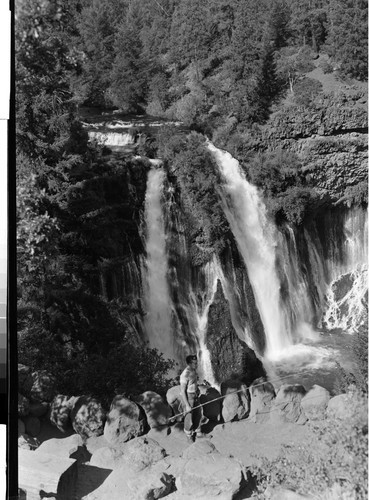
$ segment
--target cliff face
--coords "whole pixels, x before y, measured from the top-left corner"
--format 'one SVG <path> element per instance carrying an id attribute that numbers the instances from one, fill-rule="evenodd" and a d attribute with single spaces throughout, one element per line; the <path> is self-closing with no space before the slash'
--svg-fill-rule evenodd
<path id="1" fill-rule="evenodd" d="M 346 93 L 342 92 L 337 95 L 324 95 L 308 107 L 304 107 L 293 105 L 287 106 L 272 116 L 267 125 L 262 128 L 258 149 L 269 149 L 282 148 L 296 153 L 302 161 L 309 185 L 313 186 L 322 197 L 328 196 L 332 201 L 336 201 L 343 196 L 347 187 L 354 186 L 367 180 L 368 139 L 367 130 L 367 98 L 360 93 Z"/>

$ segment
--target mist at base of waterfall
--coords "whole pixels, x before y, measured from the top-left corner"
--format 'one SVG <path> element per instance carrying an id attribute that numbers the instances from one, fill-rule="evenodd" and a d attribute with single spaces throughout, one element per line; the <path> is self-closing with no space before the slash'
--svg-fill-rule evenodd
<path id="1" fill-rule="evenodd" d="M 269 379 L 277 390 L 282 384 L 302 384 L 307 391 L 314 385 L 319 385 L 334 393 L 337 378 L 339 374 L 337 364 L 338 362 L 345 371 L 354 373 L 357 369 L 355 360 L 352 351 L 352 346 L 356 336 L 337 330 L 333 332 L 323 331 L 317 332 L 315 337 L 303 342 L 290 346 L 276 355 L 271 359 L 263 359 L 263 363 L 268 375 Z"/>

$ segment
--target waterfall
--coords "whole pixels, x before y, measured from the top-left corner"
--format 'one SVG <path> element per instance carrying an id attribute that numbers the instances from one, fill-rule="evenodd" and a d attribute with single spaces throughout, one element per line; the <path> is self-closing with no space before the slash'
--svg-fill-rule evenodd
<path id="1" fill-rule="evenodd" d="M 134 137 L 130 133 L 126 132 L 122 133 L 123 132 L 108 132 L 92 131 L 88 131 L 88 135 L 90 140 L 96 140 L 100 144 L 107 146 L 121 147 L 133 144 L 134 142 Z"/>
<path id="2" fill-rule="evenodd" d="M 202 375 L 212 386 L 216 385 L 215 379 L 211 363 L 210 354 L 206 344 L 206 336 L 207 332 L 209 308 L 213 302 L 217 288 L 218 278 L 217 267 L 214 261 L 206 264 L 204 269 L 205 279 L 205 286 L 203 291 L 199 292 L 190 287 L 190 293 L 189 298 L 190 304 L 187 310 L 188 317 L 192 335 L 197 339 L 198 345 L 198 353 L 200 369 Z"/>
<path id="3" fill-rule="evenodd" d="M 145 201 L 145 218 L 146 224 L 147 278 L 145 298 L 146 311 L 145 322 L 145 329 L 151 346 L 155 347 L 167 357 L 176 359 L 171 317 L 172 313 L 171 301 L 167 277 L 168 267 L 166 247 L 166 238 L 162 205 L 164 171 L 160 169 L 151 169 L 148 175 L 147 189 Z"/>
<path id="4" fill-rule="evenodd" d="M 342 329 L 349 333 L 355 332 L 366 320 L 367 311 L 368 277 L 368 229 L 367 212 L 359 208 L 355 208 L 345 212 L 343 216 L 343 235 L 340 249 L 333 245 L 328 254 L 327 264 L 329 273 L 329 285 L 326 291 L 326 309 L 321 320 L 321 325 L 328 329 Z"/>
<path id="5" fill-rule="evenodd" d="M 208 142 L 208 148 L 213 154 L 225 181 L 224 189 L 225 193 L 222 197 L 224 210 L 246 266 L 266 335 L 266 355 L 271 356 L 279 352 L 292 343 L 290 325 L 282 307 L 280 293 L 281 285 L 276 266 L 277 231 L 267 217 L 266 208 L 256 188 L 247 181 L 240 167 L 239 162 L 228 153 L 220 150 Z"/>

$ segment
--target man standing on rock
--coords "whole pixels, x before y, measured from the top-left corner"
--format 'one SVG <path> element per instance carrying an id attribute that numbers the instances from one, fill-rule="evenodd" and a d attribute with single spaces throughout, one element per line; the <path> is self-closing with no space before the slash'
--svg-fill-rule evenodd
<path id="1" fill-rule="evenodd" d="M 192 410 L 193 407 L 198 406 L 198 380 L 197 369 L 198 361 L 196 355 L 188 355 L 186 359 L 187 366 L 181 374 L 180 379 L 181 395 L 184 405 L 184 410 L 187 412 L 184 419 L 184 431 L 189 441 L 193 443 L 196 437 L 204 437 L 203 433 L 201 433 L 200 428 L 202 417 L 202 409 L 198 408 Z"/>

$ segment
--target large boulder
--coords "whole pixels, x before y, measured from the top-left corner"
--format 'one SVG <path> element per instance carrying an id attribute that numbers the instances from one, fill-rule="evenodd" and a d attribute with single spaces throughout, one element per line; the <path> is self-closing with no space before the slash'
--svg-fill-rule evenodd
<path id="1" fill-rule="evenodd" d="M 326 412 L 328 416 L 335 418 L 341 419 L 343 420 L 351 418 L 350 403 L 350 398 L 348 394 L 341 394 L 331 398 L 328 403 Z"/>
<path id="2" fill-rule="evenodd" d="M 51 402 L 56 393 L 56 380 L 54 376 L 53 376 L 45 370 L 39 370 L 32 373 L 32 386 L 30 392 L 30 400 L 33 402 Z"/>
<path id="3" fill-rule="evenodd" d="M 105 439 L 104 435 L 99 435 L 101 436 L 92 436 L 86 439 L 85 443 L 84 443 L 87 450 L 92 456 L 98 449 L 108 447 L 109 445 L 108 441 Z"/>
<path id="4" fill-rule="evenodd" d="M 276 395 L 273 385 L 269 382 L 268 382 L 263 378 L 259 378 L 252 383 L 249 388 L 251 399 L 251 405 L 250 418 L 253 422 L 258 423 L 263 423 L 270 420 L 270 410 Z"/>
<path id="5" fill-rule="evenodd" d="M 229 422 L 235 420 L 240 420 L 245 418 L 249 415 L 250 409 L 250 403 L 248 389 L 239 379 L 231 379 L 221 383 L 221 394 L 224 396 L 222 408 L 222 415 L 224 422 Z"/>
<path id="6" fill-rule="evenodd" d="M 146 415 L 148 425 L 151 429 L 155 429 L 159 431 L 164 431 L 168 429 L 169 419 L 172 415 L 172 411 L 170 407 L 165 403 L 162 397 L 158 394 L 152 391 L 146 391 L 135 399 L 136 403 L 138 403 L 143 409 Z"/>
<path id="7" fill-rule="evenodd" d="M 125 444 L 121 448 L 125 461 L 130 468 L 138 472 L 152 465 L 161 460 L 166 456 L 166 452 L 158 442 L 146 436 L 142 436 L 134 439 Z"/>
<path id="8" fill-rule="evenodd" d="M 283 384 L 280 388 L 274 401 L 270 416 L 273 422 L 288 422 L 302 425 L 307 422 L 307 418 L 304 413 L 301 406 L 301 399 L 305 396 L 306 392 L 305 388 L 299 384 Z"/>
<path id="9" fill-rule="evenodd" d="M 204 417 L 213 422 L 217 422 L 221 419 L 222 403 L 221 399 L 217 399 L 222 395 L 213 387 L 199 385 L 200 393 L 199 400 L 200 404 L 204 405 L 202 408 Z"/>
<path id="10" fill-rule="evenodd" d="M 32 371 L 31 368 L 26 366 L 22 364 L 18 364 L 18 389 L 20 393 L 24 396 L 29 397 L 33 383 L 32 375 Z"/>
<path id="11" fill-rule="evenodd" d="M 172 489 L 173 484 L 173 480 L 171 476 L 162 470 L 154 468 L 137 473 L 129 470 L 124 466 L 115 470 L 111 473 L 100 487 L 84 498 L 87 500 L 154 500 L 167 496 Z"/>
<path id="12" fill-rule="evenodd" d="M 89 437 L 103 435 L 106 417 L 106 413 L 101 404 L 96 399 L 86 396 L 82 396 L 77 398 L 70 414 L 72 426 L 76 433 L 80 435 L 85 440 Z"/>
<path id="13" fill-rule="evenodd" d="M 166 473 L 154 470 L 149 470 L 135 476 L 128 480 L 127 484 L 132 493 L 128 498 L 134 500 L 154 500 L 162 498 L 166 496 L 171 492 L 174 482 L 172 477 Z"/>
<path id="14" fill-rule="evenodd" d="M 36 438 L 29 436 L 26 434 L 20 434 L 18 437 L 18 448 L 30 450 L 35 450 L 39 447 L 40 443 L 39 442 Z"/>
<path id="15" fill-rule="evenodd" d="M 211 442 L 210 440 L 206 439 L 202 439 L 197 441 L 196 441 L 184 450 L 182 454 L 182 458 L 186 459 L 195 458 L 199 458 L 206 455 L 213 453 L 219 453 L 215 446 Z"/>
<path id="16" fill-rule="evenodd" d="M 121 450 L 110 446 L 105 446 L 95 450 L 90 458 L 89 465 L 105 469 L 110 469 L 112 470 L 120 467 L 125 464 Z"/>
<path id="17" fill-rule="evenodd" d="M 57 394 L 50 403 L 49 419 L 57 428 L 63 432 L 67 431 L 72 425 L 71 418 L 71 412 L 78 399 L 79 398 L 74 397 L 70 397 L 65 395 Z"/>
<path id="18" fill-rule="evenodd" d="M 123 466 L 135 472 L 139 472 L 162 460 L 166 456 L 166 452 L 158 442 L 146 436 L 142 436 L 133 439 L 128 442 L 120 444 L 119 446 L 107 446 L 96 450 L 93 454 L 90 460 L 90 465 L 102 468 L 114 470 Z"/>
<path id="19" fill-rule="evenodd" d="M 26 397 L 19 393 L 18 394 L 18 416 L 20 417 L 24 417 L 29 414 L 30 409 L 30 405 L 29 401 Z"/>
<path id="20" fill-rule="evenodd" d="M 32 437 L 35 437 L 39 435 L 41 430 L 41 423 L 39 419 L 39 418 L 29 415 L 24 418 L 25 429 L 26 433 Z"/>
<path id="21" fill-rule="evenodd" d="M 29 414 L 35 417 L 39 417 L 43 416 L 48 412 L 50 404 L 46 402 L 37 402 L 35 403 L 31 403 L 29 407 Z"/>
<path id="22" fill-rule="evenodd" d="M 330 399 L 329 391 L 322 387 L 318 385 L 314 385 L 303 397 L 301 401 L 301 406 L 306 416 L 310 420 L 318 420 L 324 418 L 327 406 Z"/>
<path id="23" fill-rule="evenodd" d="M 180 385 L 177 385 L 172 387 L 167 391 L 166 395 L 166 399 L 168 403 L 172 410 L 173 416 L 177 415 L 182 413 L 183 409 L 182 406 L 181 389 Z M 171 421 L 176 421 L 178 422 L 183 421 L 184 417 L 183 415 L 180 415 Z"/>
<path id="24" fill-rule="evenodd" d="M 144 434 L 148 429 L 146 417 L 141 407 L 134 402 L 122 396 L 116 396 L 111 404 L 110 412 L 108 413 L 104 429 L 104 437 L 111 445 L 116 446 L 129 440 Z"/>
<path id="25" fill-rule="evenodd" d="M 176 486 L 179 494 L 186 495 L 190 498 L 203 499 L 208 499 L 231 500 L 239 491 L 242 485 L 244 479 L 243 468 L 237 460 L 223 456 L 215 452 L 205 454 L 197 458 L 190 458 L 185 460 L 176 478 Z"/>
<path id="26" fill-rule="evenodd" d="M 77 451 L 79 447 L 83 447 L 83 441 L 81 437 L 77 434 L 73 434 L 65 438 L 58 439 L 56 438 L 49 439 L 43 442 L 38 448 L 35 452 L 41 453 L 45 453 L 56 456 L 59 456 L 63 458 L 71 458 L 71 455 Z"/>

